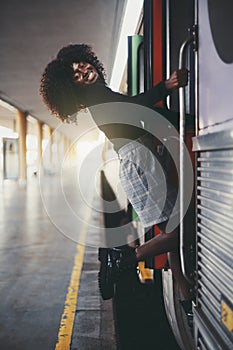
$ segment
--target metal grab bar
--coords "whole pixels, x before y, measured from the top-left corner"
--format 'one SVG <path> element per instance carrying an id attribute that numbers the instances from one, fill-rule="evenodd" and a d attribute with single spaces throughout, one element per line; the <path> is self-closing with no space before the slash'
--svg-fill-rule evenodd
<path id="1" fill-rule="evenodd" d="M 180 160 L 179 168 L 180 174 L 180 185 L 179 183 L 180 189 L 180 248 L 179 246 L 182 273 L 187 280 L 191 282 L 187 271 L 187 267 L 185 259 L 185 249 L 184 226 L 183 222 L 184 214 L 184 193 L 185 183 L 184 179 L 185 179 L 184 175 L 185 169 L 185 120 L 186 109 L 185 92 L 185 87 L 181 87 L 179 90 L 179 109 L 180 115 L 179 128 L 180 138 L 179 142 L 180 150 L 180 157 L 179 162 Z M 197 39 L 196 34 L 197 36 L 196 26 L 194 26 L 191 33 L 191 37 L 184 41 L 180 48 L 179 57 L 179 69 L 183 69 L 186 65 L 187 51 L 190 45 L 193 45 L 195 51 L 197 48 Z"/>

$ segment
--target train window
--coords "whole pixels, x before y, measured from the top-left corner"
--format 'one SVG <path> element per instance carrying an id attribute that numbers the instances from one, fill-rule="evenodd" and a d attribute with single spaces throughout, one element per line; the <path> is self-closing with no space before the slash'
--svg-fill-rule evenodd
<path id="1" fill-rule="evenodd" d="M 231 37 L 233 30 L 233 23 L 232 19 L 233 11 L 233 2 L 226 0 L 209 0 L 208 2 L 209 18 L 212 35 L 216 50 L 217 50 L 218 54 L 222 60 L 226 63 L 233 63 L 233 46 L 229 40 L 229 36 Z"/>

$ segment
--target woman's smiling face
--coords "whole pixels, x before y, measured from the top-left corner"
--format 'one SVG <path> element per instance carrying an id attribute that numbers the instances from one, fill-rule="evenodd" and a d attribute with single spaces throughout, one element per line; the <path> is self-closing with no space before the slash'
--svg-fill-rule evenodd
<path id="1" fill-rule="evenodd" d="M 95 83 L 99 77 L 99 75 L 97 71 L 94 66 L 89 63 L 85 62 L 78 62 L 72 64 L 74 72 L 74 76 L 75 82 L 84 85 L 90 85 Z"/>

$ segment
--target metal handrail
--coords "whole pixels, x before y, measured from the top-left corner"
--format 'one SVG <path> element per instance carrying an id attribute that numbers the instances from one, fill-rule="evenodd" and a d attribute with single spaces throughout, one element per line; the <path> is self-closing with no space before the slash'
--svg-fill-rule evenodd
<path id="1" fill-rule="evenodd" d="M 180 148 L 180 157 L 179 161 L 180 161 L 179 167 L 180 173 L 180 213 L 180 256 L 182 273 L 187 280 L 190 281 L 190 276 L 188 275 L 186 262 L 185 259 L 185 252 L 184 254 L 185 247 L 184 240 L 185 242 L 184 235 L 184 226 L 183 222 L 184 214 L 184 187 L 185 181 L 184 183 L 185 161 L 185 122 L 186 122 L 185 118 L 186 110 L 185 91 L 185 87 L 181 87 L 179 90 L 179 111 L 180 115 L 179 128 L 180 138 L 179 142 Z M 196 26 L 194 26 L 191 34 L 190 38 L 186 39 L 180 48 L 179 57 L 179 69 L 182 69 L 186 67 L 187 50 L 192 43 L 195 51 L 196 49 Z"/>

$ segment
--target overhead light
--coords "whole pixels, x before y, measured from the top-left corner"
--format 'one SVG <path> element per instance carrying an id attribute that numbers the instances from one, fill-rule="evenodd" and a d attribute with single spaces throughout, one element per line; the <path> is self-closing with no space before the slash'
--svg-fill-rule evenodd
<path id="1" fill-rule="evenodd" d="M 142 12 L 144 0 L 128 0 L 127 2 L 124 16 L 119 40 L 114 63 L 111 77 L 109 86 L 112 90 L 119 91 L 120 85 L 122 80 L 125 67 L 126 66 L 128 53 L 127 52 L 127 37 L 130 35 L 134 35 Z"/>

